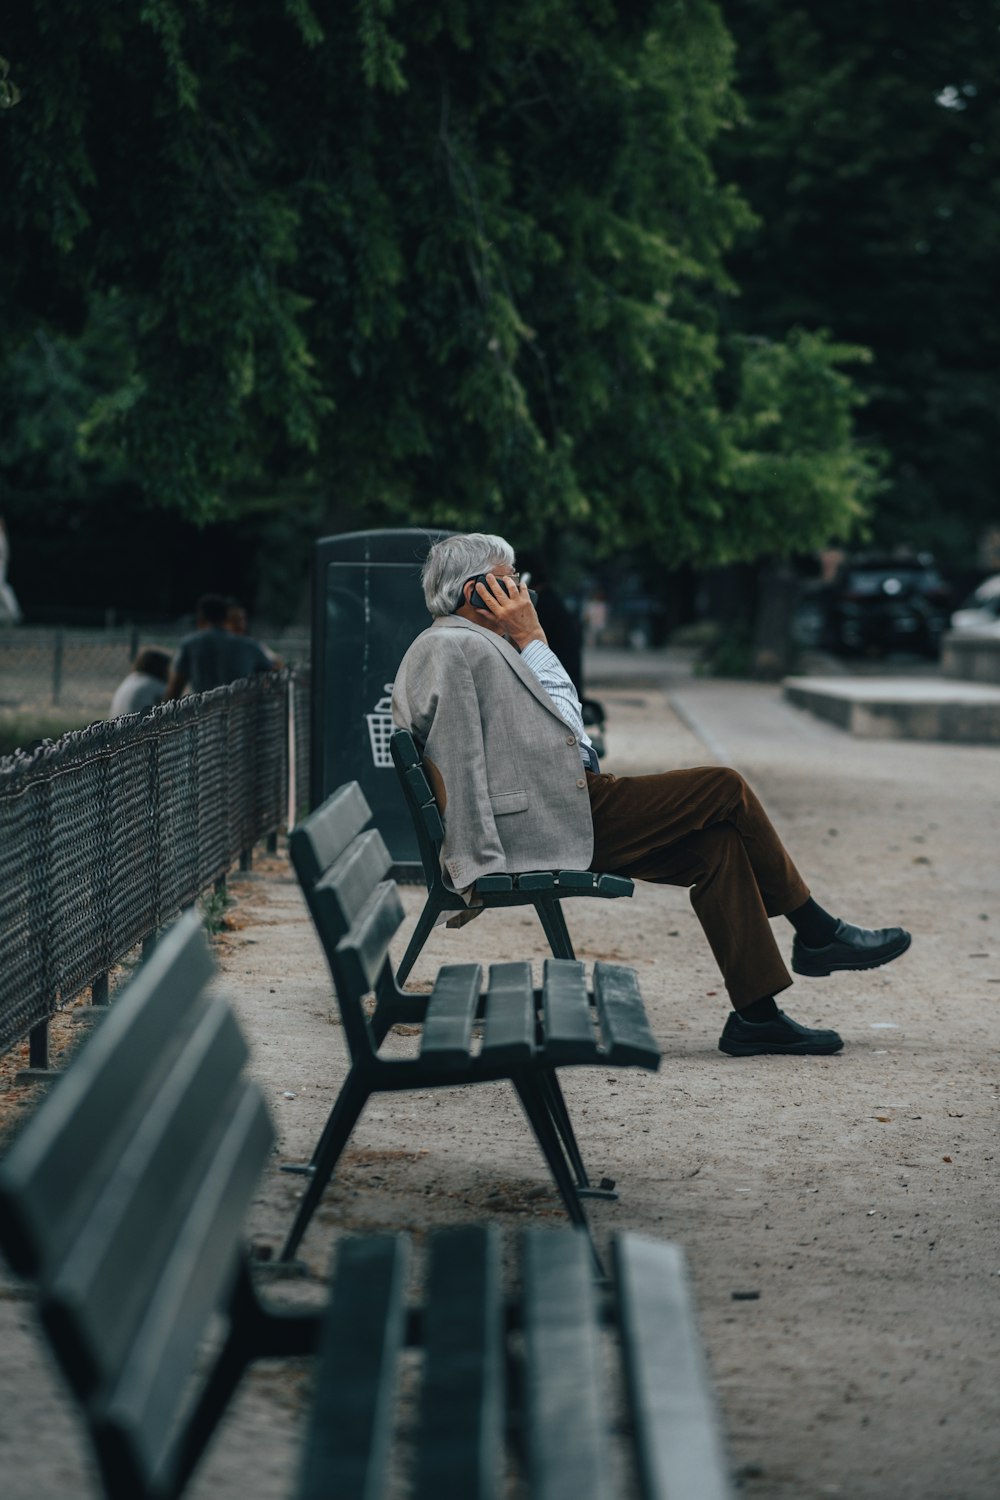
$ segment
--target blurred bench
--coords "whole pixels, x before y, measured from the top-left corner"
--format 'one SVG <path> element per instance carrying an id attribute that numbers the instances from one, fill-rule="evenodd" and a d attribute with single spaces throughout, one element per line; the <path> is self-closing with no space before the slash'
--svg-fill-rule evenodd
<path id="1" fill-rule="evenodd" d="M 601 962 L 594 965 L 593 992 L 588 991 L 582 962 L 547 959 L 541 991 L 534 990 L 530 962 L 491 964 L 485 991 L 481 964 L 443 965 L 429 994 L 405 993 L 393 977 L 388 948 L 405 917 L 395 881 L 384 879 L 393 862 L 378 831 L 368 828 L 371 812 L 357 782 L 340 787 L 290 835 L 291 858 L 328 961 L 350 1055 L 350 1067 L 310 1161 L 297 1168 L 311 1177 L 281 1256 L 291 1259 L 370 1094 L 510 1081 L 516 1091 L 572 1223 L 588 1227 L 580 1197 L 609 1190 L 591 1188 L 555 1071 L 565 1066 L 658 1068 L 660 1053 L 650 1031 L 633 969 Z M 384 1057 L 379 1050 L 390 1028 L 399 1022 L 420 1029 L 419 1053 L 411 1058 Z M 375 1010 L 369 1017 L 364 1002 L 374 993 Z"/>
<path id="2" fill-rule="evenodd" d="M 272 1129 L 259 1089 L 242 1076 L 246 1047 L 227 1001 L 204 993 L 213 965 L 193 914 L 168 932 L 15 1143 L 0 1169 L 0 1244 L 15 1270 L 36 1281 L 42 1324 L 87 1424 L 108 1500 L 178 1500 L 229 1407 L 244 1371 L 254 1359 L 319 1352 L 296 1500 L 378 1500 L 390 1494 L 415 1500 L 502 1500 L 514 1478 L 529 1500 L 608 1500 L 624 1493 L 618 1480 L 634 1471 L 641 1500 L 730 1500 L 715 1408 L 693 1319 L 683 1259 L 676 1247 L 624 1235 L 613 1244 L 616 1301 L 596 1286 L 586 1236 L 566 1231 L 529 1231 L 522 1239 L 520 1290 L 504 1298 L 497 1230 L 479 1226 L 445 1231 L 430 1240 L 425 1296 L 413 1307 L 408 1293 L 410 1242 L 395 1234 L 343 1240 L 339 1247 L 325 1309 L 292 1313 L 266 1306 L 254 1286 L 240 1230 L 272 1143 Z"/>
<path id="3" fill-rule="evenodd" d="M 390 743 L 392 757 L 415 829 L 428 896 L 395 977 L 402 986 L 442 912 L 461 914 L 480 908 L 534 907 L 554 957 L 573 960 L 576 956 L 560 903 L 566 898 L 594 896 L 613 898 L 633 895 L 634 882 L 627 877 L 590 871 L 544 870 L 512 875 L 500 874 L 482 877 L 475 883 L 475 905 L 471 908 L 463 897 L 448 889 L 442 877 L 440 854 L 444 831 L 440 810 L 414 737 L 407 730 L 396 730 Z"/>

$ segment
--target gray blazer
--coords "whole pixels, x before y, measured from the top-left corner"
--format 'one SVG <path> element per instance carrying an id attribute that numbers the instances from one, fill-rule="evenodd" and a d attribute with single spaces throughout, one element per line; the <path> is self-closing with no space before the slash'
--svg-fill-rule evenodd
<path id="1" fill-rule="evenodd" d="M 574 735 L 517 650 L 502 637 L 457 615 L 439 618 L 411 644 L 396 675 L 392 701 L 395 724 L 411 731 L 423 744 L 425 755 L 444 783 L 438 789 L 445 825 L 442 859 L 444 882 L 455 890 L 464 890 L 485 874 L 541 869 L 588 868 L 593 855 L 593 827 L 586 777 Z"/>

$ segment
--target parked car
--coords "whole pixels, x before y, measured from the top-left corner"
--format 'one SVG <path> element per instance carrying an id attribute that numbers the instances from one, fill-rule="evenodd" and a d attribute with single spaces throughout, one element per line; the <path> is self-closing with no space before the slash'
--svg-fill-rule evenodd
<path id="1" fill-rule="evenodd" d="M 951 616 L 951 627 L 956 630 L 967 630 L 990 634 L 1000 633 L 1000 573 L 984 580 Z"/>
<path id="2" fill-rule="evenodd" d="M 938 655 L 942 635 L 948 627 L 953 600 L 950 588 L 930 558 L 923 556 L 908 558 L 861 556 L 846 559 L 829 585 L 819 595 L 822 613 L 821 642 L 828 650 L 845 653 L 881 653 L 894 650 L 908 650 L 932 656 Z"/>

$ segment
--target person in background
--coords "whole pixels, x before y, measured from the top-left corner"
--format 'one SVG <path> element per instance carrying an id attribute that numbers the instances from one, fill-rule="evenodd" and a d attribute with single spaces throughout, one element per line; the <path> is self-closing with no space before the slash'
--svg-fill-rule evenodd
<path id="1" fill-rule="evenodd" d="M 182 640 L 170 671 L 164 699 L 169 701 L 178 697 L 189 687 L 195 692 L 203 692 L 273 669 L 275 664 L 259 644 L 249 636 L 233 634 L 226 625 L 230 602 L 224 595 L 208 593 L 199 598 L 196 607 L 196 630 Z"/>
<path id="2" fill-rule="evenodd" d="M 162 647 L 150 646 L 140 650 L 134 661 L 130 672 L 119 685 L 113 696 L 108 717 L 112 719 L 125 715 L 142 711 L 161 702 L 167 682 L 171 659 L 170 652 Z"/>
<path id="3" fill-rule="evenodd" d="M 10 546 L 4 519 L 0 516 L 0 624 L 19 625 L 22 619 L 22 613 L 15 594 L 6 577 L 10 554 Z"/>
<path id="4" fill-rule="evenodd" d="M 234 635 L 242 637 L 249 637 L 249 622 L 246 608 L 236 599 L 231 597 L 228 602 L 225 625 L 227 630 Z M 258 642 L 259 647 L 269 659 L 273 667 L 280 668 L 283 664 L 274 652 L 263 642 Z"/>

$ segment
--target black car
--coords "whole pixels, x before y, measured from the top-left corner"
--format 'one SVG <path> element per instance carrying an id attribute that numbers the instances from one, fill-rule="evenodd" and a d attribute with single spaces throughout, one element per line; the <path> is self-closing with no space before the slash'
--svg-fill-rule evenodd
<path id="1" fill-rule="evenodd" d="M 816 600 L 820 617 L 819 644 L 834 652 L 879 654 L 902 649 L 936 657 L 954 603 L 949 586 L 931 560 L 919 557 L 901 558 L 866 556 L 846 560 L 831 583 L 821 590 Z"/>

